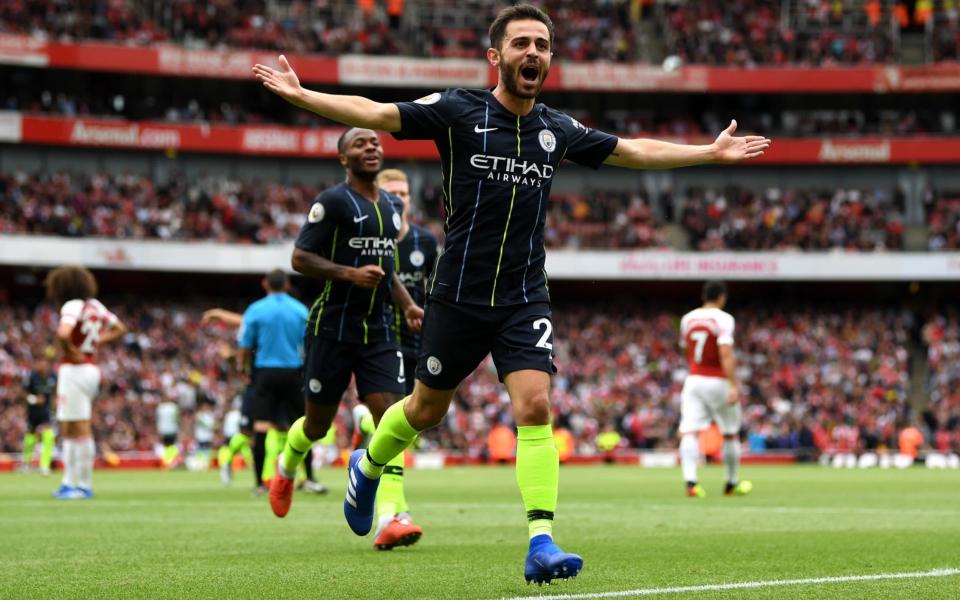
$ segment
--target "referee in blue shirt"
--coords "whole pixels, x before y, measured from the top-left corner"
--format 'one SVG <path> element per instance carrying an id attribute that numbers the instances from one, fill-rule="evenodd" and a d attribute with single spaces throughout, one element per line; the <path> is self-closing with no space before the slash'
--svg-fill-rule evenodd
<path id="1" fill-rule="evenodd" d="M 255 475 L 258 488 L 262 492 L 264 466 L 267 462 L 267 431 L 276 429 L 280 439 L 271 444 L 273 462 L 285 442 L 285 433 L 292 423 L 305 413 L 302 382 L 303 348 L 308 308 L 288 294 L 290 285 L 287 275 L 279 268 L 267 274 L 263 282 L 267 296 L 251 304 L 244 313 L 238 336 L 239 351 L 237 355 L 240 370 L 247 373 L 252 353 L 256 377 L 251 383 L 254 389 L 254 406 L 252 411 L 254 434 L 253 448 Z"/>

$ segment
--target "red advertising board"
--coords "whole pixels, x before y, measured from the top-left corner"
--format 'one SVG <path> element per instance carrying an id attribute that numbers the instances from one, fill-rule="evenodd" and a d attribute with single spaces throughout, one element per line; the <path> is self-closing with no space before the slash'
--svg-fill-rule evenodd
<path id="1" fill-rule="evenodd" d="M 262 125 L 234 126 L 192 124 L 188 125 L 148 121 L 129 121 L 105 119 L 75 119 L 63 117 L 22 115 L 15 112 L 0 112 L 0 142 L 65 146 L 94 146 L 143 150 L 170 150 L 265 156 L 299 156 L 307 158 L 332 158 L 336 157 L 337 139 L 344 130 L 334 127 L 309 128 Z M 749 164 L 815 165 L 821 164 L 960 164 L 960 137 L 869 138 L 844 138 L 776 139 L 765 155 Z M 423 160 L 436 160 L 438 155 L 433 143 L 428 141 L 398 141 L 388 134 L 381 137 L 386 156 Z M 707 143 L 711 140 L 677 138 L 676 142 Z"/>
<path id="2" fill-rule="evenodd" d="M 141 150 L 173 150 L 191 152 L 276 156 L 296 156 L 308 158 L 336 158 L 336 142 L 343 130 L 339 128 L 301 128 L 277 126 L 227 126 L 191 124 L 179 124 L 101 119 L 78 119 L 42 116 L 21 116 L 18 139 L 4 139 L 0 135 L 0 141 L 71 146 L 126 148 Z M 386 155 L 416 159 L 437 159 L 437 153 L 432 143 L 419 141 L 398 141 L 384 134 L 382 139 Z M 6 126 L 3 130 L 15 131 L 16 127 Z"/>
<path id="3" fill-rule="evenodd" d="M 699 66 L 695 65 L 668 72 L 655 65 L 604 63 L 565 63 L 558 60 L 545 84 L 546 89 L 609 92 L 829 93 L 834 92 L 886 93 L 891 92 L 960 92 L 960 63 L 919 66 L 873 65 L 849 67 L 761 67 L 749 69 Z M 65 43 L 40 40 L 20 35 L 0 34 L 0 63 L 40 67 L 223 79 L 251 79 L 251 67 L 258 62 L 275 66 L 278 53 L 259 50 L 202 50 L 164 44 L 148 47 L 96 42 Z M 495 84 L 497 73 L 482 60 L 436 59 L 350 55 L 338 57 L 289 53 L 288 58 L 303 82 L 309 84 L 333 84 L 438 89 L 449 87 L 478 87 Z"/>
<path id="4" fill-rule="evenodd" d="M 66 146 L 125 148 L 144 150 L 173 150 L 191 152 L 318 158 L 335 158 L 336 142 L 343 129 L 333 127 L 307 128 L 262 125 L 236 126 L 193 124 L 176 124 L 161 122 L 21 115 L 15 112 L 0 112 L 0 142 L 44 144 Z M 960 137 L 846 138 L 776 139 L 765 155 L 749 164 L 960 164 Z M 381 138 L 387 156 L 421 160 L 436 160 L 439 156 L 431 141 L 399 141 L 384 133 Z M 677 138 L 676 142 L 707 143 L 711 140 Z"/>

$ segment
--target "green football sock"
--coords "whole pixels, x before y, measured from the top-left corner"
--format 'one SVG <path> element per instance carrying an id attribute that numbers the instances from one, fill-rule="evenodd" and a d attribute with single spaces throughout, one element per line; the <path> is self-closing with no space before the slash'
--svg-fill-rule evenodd
<path id="1" fill-rule="evenodd" d="M 232 463 L 232 454 L 230 449 L 229 444 L 224 444 L 218 449 L 217 460 L 218 466 L 223 467 L 224 465 Z"/>
<path id="2" fill-rule="evenodd" d="M 265 450 L 266 450 L 265 459 L 262 475 L 264 481 L 271 479 L 275 472 L 276 468 L 277 458 L 282 451 L 286 442 L 287 434 L 279 430 L 273 429 L 267 432 Z"/>
<path id="3" fill-rule="evenodd" d="M 369 412 L 363 416 L 360 422 L 360 432 L 365 435 L 370 435 L 374 433 L 376 429 L 376 425 L 373 416 Z"/>
<path id="4" fill-rule="evenodd" d="M 22 447 L 22 460 L 23 464 L 28 465 L 31 463 L 36 442 L 36 435 L 29 432 L 24 435 Z"/>
<path id="5" fill-rule="evenodd" d="M 51 468 L 53 453 L 55 447 L 56 435 L 53 430 L 54 429 L 48 427 L 41 433 L 41 448 L 40 467 L 45 470 Z"/>
<path id="6" fill-rule="evenodd" d="M 165 447 L 164 449 L 162 461 L 165 467 L 169 467 L 176 459 L 179 453 L 179 448 L 174 444 Z"/>
<path id="7" fill-rule="evenodd" d="M 553 436 L 551 425 L 518 426 L 516 465 L 516 477 L 527 514 L 530 538 L 542 534 L 551 534 L 553 519 L 557 503 L 559 472 L 559 460 Z"/>
<path id="8" fill-rule="evenodd" d="M 385 517 L 391 517 L 400 512 L 407 512 L 399 510 L 402 503 L 406 507 L 404 495 L 404 452 L 402 452 L 390 460 L 385 467 L 381 479 L 376 498 L 378 519 Z"/>
<path id="9" fill-rule="evenodd" d="M 303 460 L 306 454 L 311 447 L 313 443 L 306 435 L 303 428 L 305 417 L 301 417 L 292 425 L 286 436 L 286 442 L 284 446 L 280 461 L 281 474 L 285 477 L 292 479 L 295 476 L 297 468 Z"/>
<path id="10" fill-rule="evenodd" d="M 246 461 L 246 453 L 243 449 L 249 450 L 249 437 L 242 433 L 236 433 L 229 439 L 229 460 L 233 460 L 237 453 L 244 452 L 244 456 Z"/>
<path id="11" fill-rule="evenodd" d="M 392 459 L 401 453 L 409 445 L 419 432 L 412 427 L 406 417 L 403 409 L 408 397 L 389 407 L 385 412 L 369 444 L 367 451 L 359 464 L 360 469 L 367 477 L 374 478 L 380 477 L 384 470 L 384 466 Z"/>

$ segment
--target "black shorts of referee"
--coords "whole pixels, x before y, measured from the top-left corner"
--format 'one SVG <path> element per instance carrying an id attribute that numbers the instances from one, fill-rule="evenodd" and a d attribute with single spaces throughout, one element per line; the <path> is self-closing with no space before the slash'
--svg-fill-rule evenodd
<path id="1" fill-rule="evenodd" d="M 301 368 L 279 368 L 259 367 L 254 383 L 254 422 L 266 421 L 281 429 L 288 429 L 294 421 L 305 414 L 302 374 Z"/>

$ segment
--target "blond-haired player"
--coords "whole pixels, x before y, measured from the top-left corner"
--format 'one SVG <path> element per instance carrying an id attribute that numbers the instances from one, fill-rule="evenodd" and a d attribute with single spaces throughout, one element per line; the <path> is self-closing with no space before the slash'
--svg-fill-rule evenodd
<path id="1" fill-rule="evenodd" d="M 727 287 L 722 281 L 709 281 L 704 285 L 702 293 L 703 306 L 684 315 L 680 324 L 680 346 L 685 348 L 689 371 L 681 392 L 680 453 L 682 470 L 687 487 L 687 496 L 702 497 L 707 494 L 697 480 L 697 468 L 700 457 L 699 434 L 714 421 L 724 437 L 722 452 L 726 475 L 725 495 L 745 495 L 751 491 L 753 485 L 748 481 L 739 481 L 740 444 L 738 437 L 741 424 L 740 392 L 735 372 L 735 359 L 733 341 L 735 322 L 733 316 L 723 310 L 727 301 Z"/>

